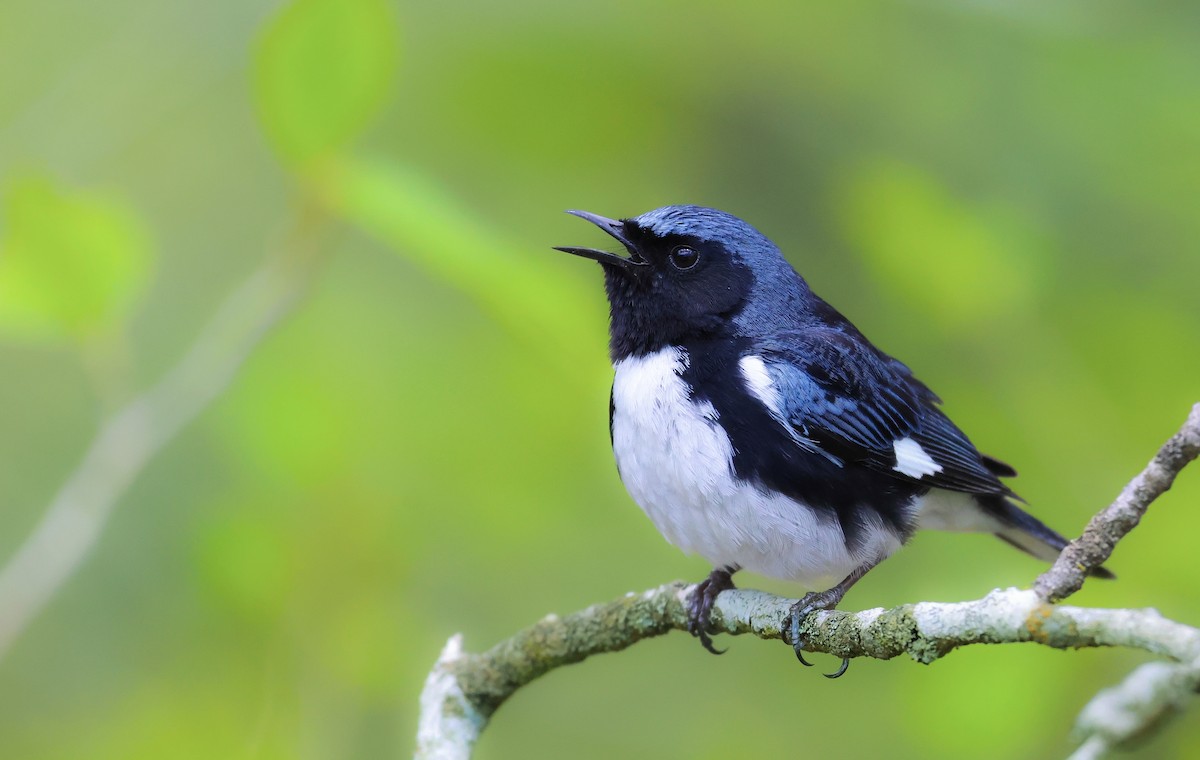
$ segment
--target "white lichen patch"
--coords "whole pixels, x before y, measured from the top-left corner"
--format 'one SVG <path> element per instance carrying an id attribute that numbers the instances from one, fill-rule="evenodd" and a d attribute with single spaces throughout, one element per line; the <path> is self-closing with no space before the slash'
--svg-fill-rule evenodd
<path id="1" fill-rule="evenodd" d="M 448 641 L 426 680 L 420 699 L 420 715 L 418 725 L 416 759 L 421 760 L 467 760 L 486 720 L 468 701 L 450 667 L 463 657 L 462 634 L 455 634 Z"/>
<path id="2" fill-rule="evenodd" d="M 871 608 L 873 609 L 864 610 L 854 614 L 854 621 L 863 629 L 865 629 L 874 623 L 885 612 L 885 608 Z"/>
<path id="3" fill-rule="evenodd" d="M 913 606 L 913 617 L 922 636 L 933 639 L 962 637 L 964 632 L 993 633 L 1001 634 L 998 638 L 1007 638 L 1010 632 L 1024 626 L 1030 615 L 1042 602 L 1034 591 L 1010 588 L 994 590 L 981 600 L 968 603 L 919 603 Z"/>

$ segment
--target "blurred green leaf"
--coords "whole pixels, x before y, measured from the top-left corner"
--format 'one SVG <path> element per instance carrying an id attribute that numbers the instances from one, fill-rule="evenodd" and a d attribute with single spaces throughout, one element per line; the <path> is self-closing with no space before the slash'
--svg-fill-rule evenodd
<path id="1" fill-rule="evenodd" d="M 1010 312 L 1030 302 L 1036 282 L 1034 248 L 1029 235 L 1013 219 L 968 205 L 938 183 L 934 177 L 913 166 L 884 160 L 869 163 L 848 180 L 841 210 L 844 231 L 861 252 L 870 272 L 881 282 L 884 292 L 896 292 L 946 325 L 972 326 Z"/>
<path id="2" fill-rule="evenodd" d="M 13 181 L 5 193 L 3 207 L 4 234 L 0 242 L 0 329 L 25 339 L 50 339 L 83 335 L 100 330 L 123 317 L 141 293 L 147 281 L 151 257 L 148 231 L 132 209 L 122 202 L 101 193 L 80 191 L 59 187 L 46 177 L 30 176 Z"/>
<path id="3" fill-rule="evenodd" d="M 269 618 L 279 613 L 288 600 L 292 566 L 287 539 L 277 522 L 271 522 L 259 511 L 253 510 L 250 505 L 238 505 L 241 509 L 205 523 L 196 533 L 195 566 L 204 589 L 212 594 L 213 598 L 228 609 L 249 619 Z"/>
<path id="4" fill-rule="evenodd" d="M 579 343 L 578 335 L 603 335 L 604 325 L 593 323 L 596 313 L 581 306 L 600 303 L 599 287 L 560 275 L 546 264 L 555 254 L 547 244 L 531 251 L 511 240 L 504 231 L 486 228 L 444 189 L 418 173 L 389 162 L 347 158 L 332 167 L 320 182 L 329 202 L 339 213 L 379 238 L 426 271 L 449 282 L 473 298 L 517 336 L 567 374 L 583 379 L 595 372 L 596 346 Z"/>
<path id="5" fill-rule="evenodd" d="M 347 588 L 346 597 L 336 606 L 336 614 L 330 614 L 318 633 L 325 639 L 318 653 L 333 676 L 342 682 L 374 697 L 384 697 L 403 691 L 403 685 L 398 682 L 397 673 L 400 667 L 400 655 L 395 643 L 401 632 L 394 602 L 382 595 L 356 594 Z"/>
<path id="6" fill-rule="evenodd" d="M 266 131 L 280 153 L 290 162 L 302 165 L 338 150 L 359 134 L 384 103 L 391 88 L 398 59 L 398 23 L 389 5 L 382 0 L 297 0 L 283 9 L 266 28 L 256 51 L 254 77 L 258 109 Z"/>

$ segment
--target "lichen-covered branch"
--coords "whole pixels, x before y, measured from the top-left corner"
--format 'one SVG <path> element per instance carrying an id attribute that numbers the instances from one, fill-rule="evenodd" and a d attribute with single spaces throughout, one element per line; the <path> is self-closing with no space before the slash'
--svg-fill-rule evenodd
<path id="1" fill-rule="evenodd" d="M 1060 601 L 1081 589 L 1089 570 L 1100 566 L 1110 557 L 1116 544 L 1138 524 L 1152 501 L 1170 488 L 1180 470 L 1200 454 L 1200 403 L 1194 405 L 1182 428 L 1166 442 L 1142 472 L 1127 485 L 1113 503 L 1093 517 L 1081 536 L 1066 547 L 1052 567 L 1036 580 L 1033 588 L 1048 601 Z"/>
<path id="2" fill-rule="evenodd" d="M 1060 649 L 1111 646 L 1134 648 L 1171 660 L 1138 669 L 1124 684 L 1099 694 L 1080 717 L 1076 730 L 1081 742 L 1076 758 L 1094 758 L 1161 723 L 1180 708 L 1200 683 L 1200 629 L 1167 619 L 1151 609 L 1090 609 L 1052 604 L 1078 590 L 1088 570 L 1107 560 L 1115 543 L 1135 526 L 1151 501 L 1169 488 L 1176 474 L 1200 453 L 1200 407 L 1197 403 L 1184 426 L 1110 506 L 1094 518 L 1083 536 L 1069 547 L 1032 590 L 1000 589 L 979 600 L 957 603 L 922 603 L 858 612 L 824 611 L 810 615 L 800 624 L 807 650 L 840 656 L 885 659 L 903 655 L 927 664 L 964 645 L 1032 642 Z M 560 617 L 551 615 L 481 654 L 464 653 L 459 635 L 450 640 L 429 677 L 422 695 L 417 758 L 466 759 L 495 709 L 518 689 L 552 669 L 601 653 L 618 651 L 647 638 L 687 629 L 687 599 L 695 586 L 673 583 Z M 736 589 L 720 594 L 713 609 L 714 632 L 779 640 L 793 600 L 753 590 Z"/>
<path id="3" fill-rule="evenodd" d="M 1164 618 L 1153 610 L 1108 610 L 1049 605 L 1032 590 L 997 590 L 980 600 L 957 603 L 923 603 L 857 612 L 825 611 L 810 615 L 802 625 L 807 650 L 840 656 L 888 659 L 904 654 L 921 663 L 930 663 L 959 647 L 971 644 L 1033 642 L 1060 649 L 1109 646 L 1132 647 L 1188 664 L 1200 658 L 1200 630 Z M 592 607 L 565 617 L 549 616 L 482 654 L 463 653 L 459 637 L 453 637 L 427 682 L 423 696 L 418 758 L 465 758 L 491 715 L 515 691 L 555 667 L 578 662 L 590 656 L 624 649 L 643 639 L 687 628 L 686 601 L 694 586 L 675 583 Z M 781 627 L 794 600 L 757 591 L 737 589 L 718 596 L 712 622 L 716 633 L 752 634 L 762 639 L 783 639 Z"/>
<path id="4" fill-rule="evenodd" d="M 1074 733 L 1082 742 L 1070 760 L 1091 760 L 1102 757 L 1111 749 L 1136 740 L 1181 712 L 1200 685 L 1200 659 L 1187 663 L 1152 662 L 1138 667 L 1120 685 L 1100 691 L 1084 709 L 1077 720 Z"/>

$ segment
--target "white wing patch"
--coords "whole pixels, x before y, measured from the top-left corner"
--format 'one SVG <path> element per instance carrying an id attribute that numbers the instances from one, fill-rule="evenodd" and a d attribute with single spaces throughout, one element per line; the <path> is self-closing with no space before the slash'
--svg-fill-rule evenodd
<path id="1" fill-rule="evenodd" d="M 764 362 L 761 357 L 754 355 L 749 355 L 741 358 L 739 362 L 740 371 L 749 391 L 755 396 L 778 418 L 782 419 L 783 415 L 780 406 L 780 398 Z"/>
<path id="2" fill-rule="evenodd" d="M 894 450 L 896 458 L 896 464 L 892 469 L 908 476 L 919 479 L 927 475 L 932 475 L 942 471 L 943 467 L 935 462 L 922 448 L 916 441 L 907 437 L 894 442 Z"/>
<path id="3" fill-rule="evenodd" d="M 739 360 L 739 369 L 748 391 L 762 402 L 778 422 L 786 429 L 793 440 L 804 450 L 821 455 L 838 467 L 844 466 L 842 460 L 821 448 L 816 442 L 802 434 L 797 428 L 788 421 L 782 410 L 780 394 L 763 359 L 756 355 L 746 355 Z"/>

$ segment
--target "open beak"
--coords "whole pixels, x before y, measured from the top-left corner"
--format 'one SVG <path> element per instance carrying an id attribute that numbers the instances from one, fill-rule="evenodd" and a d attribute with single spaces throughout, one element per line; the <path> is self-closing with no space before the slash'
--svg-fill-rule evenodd
<path id="1" fill-rule="evenodd" d="M 581 210 L 569 210 L 567 213 L 580 217 L 594 224 L 621 243 L 630 252 L 630 257 L 626 258 L 613 253 L 597 249 L 581 247 L 556 247 L 554 249 L 597 261 L 603 264 L 612 264 L 631 271 L 636 267 L 645 266 L 645 261 L 641 259 L 634 246 L 625 235 L 623 222 Z"/>

